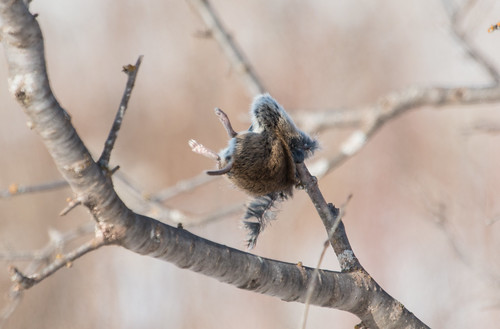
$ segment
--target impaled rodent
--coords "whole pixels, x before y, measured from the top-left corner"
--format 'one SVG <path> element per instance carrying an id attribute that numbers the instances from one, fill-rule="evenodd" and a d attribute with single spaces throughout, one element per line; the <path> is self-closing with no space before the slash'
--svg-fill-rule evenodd
<path id="1" fill-rule="evenodd" d="M 303 161 L 312 154 L 317 147 L 317 142 L 305 133 L 298 129 L 283 108 L 268 93 L 255 97 L 250 110 L 252 124 L 248 131 L 235 133 L 231 126 L 227 126 L 222 117 L 226 115 L 219 109 L 215 110 L 232 138 L 229 143 L 228 147 L 219 153 L 220 161 L 219 167 L 223 169 L 206 172 L 212 175 L 225 174 L 237 186 L 254 196 L 259 196 L 274 192 L 283 192 L 290 194 L 296 182 L 295 163 Z"/>
<path id="2" fill-rule="evenodd" d="M 283 108 L 268 94 L 263 94 L 255 97 L 250 109 L 251 120 L 252 124 L 248 130 L 236 133 L 233 129 L 225 113 L 217 107 L 215 111 L 231 138 L 228 147 L 217 153 L 192 140 L 189 143 L 194 152 L 207 156 L 217 161 L 218 170 L 206 171 L 210 175 L 226 175 L 232 183 L 257 199 L 250 205 L 245 218 L 256 217 L 260 223 L 254 223 L 245 222 L 248 226 L 255 224 L 259 225 L 250 227 L 252 231 L 249 245 L 253 245 L 265 222 L 265 212 L 270 209 L 275 201 L 280 200 L 292 195 L 293 187 L 297 184 L 295 163 L 301 162 L 313 154 L 318 146 L 317 141 L 296 127 L 292 120 Z"/>

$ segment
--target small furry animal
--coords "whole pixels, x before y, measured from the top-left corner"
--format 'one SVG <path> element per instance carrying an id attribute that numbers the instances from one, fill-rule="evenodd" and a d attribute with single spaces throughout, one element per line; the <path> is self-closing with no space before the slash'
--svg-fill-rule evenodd
<path id="1" fill-rule="evenodd" d="M 250 109 L 251 125 L 248 131 L 236 133 L 233 129 L 225 113 L 216 107 L 215 112 L 231 137 L 228 147 L 217 154 L 191 139 L 189 144 L 194 152 L 207 156 L 217 161 L 218 165 L 218 170 L 206 171 L 210 175 L 220 175 L 227 174 L 228 179 L 235 185 L 242 189 L 255 198 L 248 207 L 245 219 L 255 217 L 257 222 L 244 221 L 245 225 L 249 231 L 248 245 L 251 249 L 255 244 L 258 236 L 269 220 L 273 218 L 272 210 L 276 202 L 281 201 L 292 195 L 293 188 L 297 183 L 295 163 L 300 163 L 312 155 L 318 146 L 317 141 L 296 127 L 292 120 L 280 104 L 267 93 L 255 97 Z"/>

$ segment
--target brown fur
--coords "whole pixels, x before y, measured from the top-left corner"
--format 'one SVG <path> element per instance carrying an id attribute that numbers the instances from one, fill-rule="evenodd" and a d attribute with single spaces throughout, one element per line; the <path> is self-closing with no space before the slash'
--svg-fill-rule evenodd
<path id="1" fill-rule="evenodd" d="M 295 166 L 288 145 L 279 136 L 271 136 L 266 132 L 260 133 L 247 132 L 237 134 L 235 148 L 230 161 L 232 161 L 232 167 L 228 174 L 228 178 L 237 186 L 255 197 L 277 191 L 283 191 L 290 195 L 295 182 Z M 227 164 L 223 159 L 222 168 Z"/>
<path id="2" fill-rule="evenodd" d="M 238 133 L 234 131 L 226 114 L 221 110 L 217 108 L 215 112 L 231 138 L 228 147 L 217 154 L 193 140 L 189 142 L 193 151 L 217 161 L 218 169 L 206 172 L 210 175 L 226 175 L 232 183 L 254 197 L 253 201 L 248 205 L 244 223 L 245 227 L 249 230 L 248 243 L 249 249 L 254 246 L 259 235 L 270 219 L 274 218 L 273 209 L 276 203 L 284 200 L 292 195 L 293 187 L 297 184 L 296 173 L 296 163 L 300 163 L 313 154 L 317 147 L 317 141 L 298 129 L 283 108 L 268 94 L 263 94 L 255 97 L 250 110 L 252 125 L 248 130 Z M 246 221 L 251 218 L 255 218 L 258 222 Z"/>
<path id="3" fill-rule="evenodd" d="M 215 111 L 230 134 L 233 138 L 230 142 L 230 146 L 219 154 L 221 159 L 219 166 L 222 170 L 208 172 L 212 174 L 225 174 L 238 187 L 244 190 L 253 196 L 260 196 L 275 192 L 281 192 L 287 195 L 291 195 L 296 181 L 295 162 L 301 162 L 311 154 L 317 147 L 316 141 L 298 129 L 283 108 L 268 94 L 256 96 L 251 108 L 252 125 L 249 130 L 238 133 L 235 136 L 229 132 L 233 131 L 226 116 L 220 109 Z"/>

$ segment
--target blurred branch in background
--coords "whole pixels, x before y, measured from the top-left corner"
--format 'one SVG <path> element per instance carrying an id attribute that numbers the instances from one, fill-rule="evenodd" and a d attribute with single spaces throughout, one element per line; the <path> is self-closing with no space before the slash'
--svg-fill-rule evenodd
<path id="1" fill-rule="evenodd" d="M 473 60 L 489 74 L 493 81 L 494 85 L 498 85 L 500 81 L 500 76 L 498 68 L 474 45 L 469 35 L 472 29 L 467 27 L 465 21 L 477 4 L 477 0 L 468 0 L 461 6 L 456 7 L 444 5 L 444 7 L 447 11 L 449 16 L 449 27 L 448 29 L 458 42 L 459 44 L 470 57 Z M 446 2 L 448 1 L 444 0 L 442 1 Z"/>
<path id="2" fill-rule="evenodd" d="M 325 255 L 331 243 L 333 236 L 342 220 L 345 214 L 345 209 L 348 203 L 352 197 L 352 195 L 349 195 L 346 201 L 342 204 L 338 210 L 338 213 L 328 233 L 328 238 L 323 244 L 323 248 L 321 253 L 316 267 L 312 275 L 311 282 L 308 287 L 307 292 L 305 303 L 304 312 L 302 319 L 301 329 L 306 329 L 310 303 L 315 286 L 318 284 L 318 277 L 319 271 Z M 346 260 L 347 258 L 352 265 L 357 266 L 361 266 L 355 256 L 352 250 L 345 248 L 347 252 L 343 253 L 342 259 L 338 259 L 341 264 L 342 268 L 346 269 L 351 266 L 346 265 Z M 302 173 L 307 175 L 307 173 L 303 172 Z"/>
<path id="3" fill-rule="evenodd" d="M 234 69 L 239 73 L 251 97 L 255 96 L 266 91 L 262 83 L 257 77 L 257 75 L 251 64 L 247 59 L 243 51 L 238 47 L 236 43 L 228 32 L 215 12 L 209 1 L 203 0 L 188 0 L 189 3 L 202 19 L 209 30 L 205 35 L 213 37 L 217 42 Z"/>
<path id="4" fill-rule="evenodd" d="M 68 183 L 64 180 L 59 180 L 50 182 L 44 183 L 36 185 L 23 185 L 16 183 L 10 184 L 8 188 L 0 191 L 0 198 L 7 198 L 20 195 L 32 193 L 37 193 L 50 191 L 59 189 L 69 187 Z"/>
<path id="5" fill-rule="evenodd" d="M 39 250 L 29 251 L 0 251 L 0 261 L 12 263 L 29 262 L 24 271 L 27 273 L 36 273 L 52 262 L 61 258 L 68 246 L 77 240 L 83 237 L 94 233 L 95 227 L 95 223 L 89 222 L 81 226 L 75 228 L 63 233 L 53 230 L 49 230 L 49 241 L 46 246 Z M 22 294 L 24 290 L 19 288 L 17 285 L 13 285 L 9 292 L 6 305 L 0 311 L 0 327 L 1 329 L 9 317 L 14 311 L 21 300 Z M 71 265 L 64 261 L 64 265 Z"/>
<path id="6" fill-rule="evenodd" d="M 425 107 L 439 108 L 452 105 L 469 105 L 489 103 L 495 103 L 500 101 L 500 75 L 498 70 L 477 48 L 468 37 L 467 30 L 461 26 L 470 9 L 476 4 L 474 0 L 469 0 L 461 6 L 444 3 L 444 7 L 448 9 L 450 24 L 449 30 L 456 38 L 461 46 L 477 64 L 486 70 L 494 82 L 488 86 L 477 86 L 445 87 L 441 86 L 429 87 L 410 87 L 397 92 L 393 92 L 383 97 L 373 105 L 358 109 L 350 109 L 319 111 L 312 113 L 303 113 L 298 116 L 298 123 L 305 131 L 316 132 L 339 128 L 354 128 L 355 130 L 341 145 L 340 149 L 327 157 L 315 161 L 310 168 L 317 177 L 323 177 L 360 151 L 372 137 L 382 126 L 410 110 Z M 251 65 L 224 27 L 215 13 L 209 1 L 199 0 L 189 0 L 212 33 L 233 66 L 245 68 L 238 71 L 251 95 L 255 95 L 256 90 L 263 91 L 262 84 L 257 78 Z"/>
<path id="7" fill-rule="evenodd" d="M 349 113 L 346 120 L 351 125 L 358 125 L 357 129 L 342 143 L 339 151 L 325 158 L 317 160 L 311 167 L 312 172 L 317 176 L 322 177 L 359 152 L 380 128 L 402 114 L 414 109 L 421 108 L 425 106 L 435 108 L 453 105 L 468 105 L 500 102 L 500 87 L 496 84 L 490 87 L 479 87 L 475 86 L 454 88 L 436 87 L 411 87 L 399 92 L 392 93 L 384 97 L 374 105 L 364 110 L 357 110 L 355 114 Z M 308 115 L 302 121 L 307 121 L 306 126 L 313 130 L 318 130 L 330 129 L 338 125 L 345 126 L 342 116 L 337 112 L 324 112 Z"/>
<path id="8" fill-rule="evenodd" d="M 410 87 L 397 92 L 393 92 L 383 97 L 373 105 L 361 109 L 341 110 L 334 110 L 303 114 L 299 116 L 298 122 L 307 130 L 320 132 L 324 130 L 338 128 L 354 128 L 355 130 L 341 145 L 340 150 L 326 158 L 320 159 L 312 165 L 311 169 L 314 174 L 320 177 L 325 175 L 342 164 L 348 159 L 358 153 L 375 133 L 388 122 L 411 110 L 426 107 L 430 107 L 435 109 L 453 105 L 463 106 L 490 103 L 496 103 L 500 101 L 500 75 L 498 70 L 481 52 L 472 42 L 467 34 L 468 29 L 461 27 L 471 7 L 473 7 L 476 1 L 472 0 L 456 8 L 445 3 L 450 19 L 449 31 L 458 40 L 460 45 L 474 61 L 490 75 L 492 82 L 486 85 L 474 85 L 455 87 L 436 86 L 432 87 Z"/>
<path id="9" fill-rule="evenodd" d="M 447 10 L 450 21 L 449 30 L 456 38 L 461 46 L 477 64 L 485 69 L 493 80 L 492 84 L 485 86 L 472 85 L 468 86 L 452 87 L 437 86 L 433 87 L 419 87 L 415 86 L 391 93 L 379 99 L 375 104 L 361 108 L 347 109 L 336 109 L 324 111 L 316 111 L 312 113 L 299 113 L 296 120 L 304 130 L 312 132 L 321 132 L 326 130 L 342 128 L 352 128 L 356 130 L 341 144 L 340 150 L 325 158 L 317 160 L 311 166 L 312 172 L 319 177 L 323 177 L 360 151 L 377 131 L 390 121 L 411 110 L 424 107 L 439 108 L 455 105 L 462 106 L 500 102 L 500 88 L 498 84 L 500 77 L 499 70 L 480 52 L 467 35 L 468 29 L 461 27 L 470 8 L 477 2 L 468 0 L 464 5 L 458 7 L 444 0 L 444 6 Z M 230 35 L 215 12 L 209 1 L 199 0 L 187 0 L 200 16 L 210 30 L 209 34 L 218 42 L 227 58 L 238 71 L 247 88 L 248 92 L 252 95 L 265 91 L 262 85 L 249 61 Z M 157 208 L 160 202 L 165 201 L 181 193 L 190 191 L 213 180 L 213 178 L 200 173 L 200 175 L 180 182 L 174 186 L 155 193 L 147 193 L 143 203 L 149 201 L 154 202 L 150 207 Z M 45 184 L 38 187 L 24 187 L 16 190 L 16 184 L 12 184 L 8 190 L 0 191 L 0 197 L 12 196 L 16 194 L 41 191 L 61 187 L 66 184 L 62 181 Z M 123 175 L 119 177 L 134 191 L 140 190 L 127 182 Z M 160 218 L 169 218 L 165 214 Z"/>

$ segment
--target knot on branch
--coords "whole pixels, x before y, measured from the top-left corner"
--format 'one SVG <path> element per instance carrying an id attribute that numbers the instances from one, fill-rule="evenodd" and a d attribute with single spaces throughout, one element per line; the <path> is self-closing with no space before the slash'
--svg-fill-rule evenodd
<path id="1" fill-rule="evenodd" d="M 10 266 L 9 268 L 9 272 L 11 279 L 12 282 L 15 283 L 15 290 L 18 290 L 17 291 L 31 288 L 37 281 L 36 279 L 32 278 L 26 276 L 15 267 L 14 266 Z"/>

